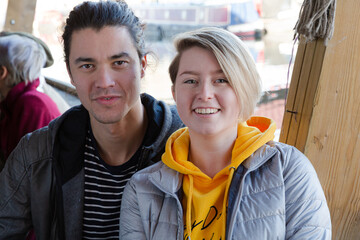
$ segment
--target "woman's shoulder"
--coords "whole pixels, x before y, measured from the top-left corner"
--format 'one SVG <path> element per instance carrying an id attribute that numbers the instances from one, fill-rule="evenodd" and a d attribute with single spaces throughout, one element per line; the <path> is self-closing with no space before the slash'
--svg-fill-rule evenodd
<path id="1" fill-rule="evenodd" d="M 174 170 L 165 165 L 162 161 L 160 161 L 135 173 L 129 181 L 129 184 L 138 189 L 142 189 L 145 191 L 150 188 L 154 191 L 153 187 L 160 189 L 162 189 L 161 191 L 171 192 L 172 193 L 177 191 L 181 186 L 182 182 L 182 175 Z"/>

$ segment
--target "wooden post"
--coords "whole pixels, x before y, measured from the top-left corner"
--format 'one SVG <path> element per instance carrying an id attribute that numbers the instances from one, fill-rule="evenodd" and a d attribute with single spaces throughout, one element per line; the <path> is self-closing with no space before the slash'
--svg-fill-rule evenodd
<path id="1" fill-rule="evenodd" d="M 322 71 L 317 90 L 317 95 L 314 102 L 313 116 L 311 122 L 305 149 L 305 153 L 311 160 L 315 167 L 325 192 L 331 212 L 333 229 L 333 239 L 360 239 L 360 120 L 360 27 L 360 0 L 338 0 L 335 19 L 335 30 L 333 38 L 329 42 L 325 54 Z"/>
<path id="2" fill-rule="evenodd" d="M 325 49 L 324 43 L 322 40 L 306 43 L 301 38 L 299 45 L 293 71 L 291 83 L 288 94 L 280 137 L 280 141 L 294 146 L 303 152 L 304 150 L 308 133 L 308 129 L 312 114 L 313 104 L 322 66 Z"/>
<path id="3" fill-rule="evenodd" d="M 336 4 L 335 29 L 334 34 L 326 47 L 319 47 L 319 41 L 306 44 L 300 43 L 297 57 L 295 63 L 286 109 L 298 112 L 295 119 L 294 113 L 285 113 L 283 127 L 280 140 L 293 145 L 304 151 L 316 169 L 327 199 L 332 220 L 332 234 L 334 240 L 360 239 L 360 27 L 360 0 L 338 0 Z"/>
<path id="4" fill-rule="evenodd" d="M 9 0 L 8 5 L 5 24 L 4 30 L 7 31 L 21 31 L 25 32 L 32 33 L 33 28 L 33 24 L 35 13 L 36 4 L 36 0 Z"/>

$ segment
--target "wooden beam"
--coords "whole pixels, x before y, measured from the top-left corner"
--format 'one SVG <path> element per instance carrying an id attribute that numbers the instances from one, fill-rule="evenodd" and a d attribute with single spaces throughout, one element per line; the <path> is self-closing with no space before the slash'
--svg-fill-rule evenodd
<path id="1" fill-rule="evenodd" d="M 9 2 L 8 0 L 8 5 L 5 23 L 4 30 L 9 31 L 21 31 L 25 32 L 32 33 L 33 28 L 33 24 L 35 13 L 36 4 L 36 0 L 10 0 Z"/>
<path id="2" fill-rule="evenodd" d="M 285 112 L 284 113 L 280 136 L 279 141 L 282 142 L 287 143 L 289 134 L 292 116 L 292 114 L 297 114 L 295 113 L 297 112 L 293 111 L 296 97 L 297 90 L 299 86 L 299 79 L 301 72 L 302 66 L 304 61 L 304 57 L 306 48 L 306 44 L 300 43 L 298 47 L 297 53 L 294 65 L 292 77 L 291 82 L 286 100 Z"/>
<path id="3" fill-rule="evenodd" d="M 306 43 L 301 39 L 299 44 L 293 72 L 283 119 L 283 123 L 280 137 L 280 141 L 294 146 L 303 152 L 306 144 L 308 129 L 311 120 L 313 103 L 322 66 L 322 60 L 324 56 L 325 48 L 324 44 L 322 40 Z"/>

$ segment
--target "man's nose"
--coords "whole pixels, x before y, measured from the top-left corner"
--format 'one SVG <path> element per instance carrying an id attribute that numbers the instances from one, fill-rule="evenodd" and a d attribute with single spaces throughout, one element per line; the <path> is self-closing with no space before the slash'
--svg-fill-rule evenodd
<path id="1" fill-rule="evenodd" d="M 110 71 L 112 70 L 110 70 L 105 67 L 102 67 L 98 69 L 98 71 L 95 82 L 96 86 L 96 87 L 103 88 L 113 87 L 115 84 L 115 82 L 113 76 Z"/>

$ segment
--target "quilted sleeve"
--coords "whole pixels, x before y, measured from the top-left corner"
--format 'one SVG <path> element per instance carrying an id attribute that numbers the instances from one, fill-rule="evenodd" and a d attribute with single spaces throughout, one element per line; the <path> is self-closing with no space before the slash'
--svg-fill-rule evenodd
<path id="1" fill-rule="evenodd" d="M 306 239 L 331 240 L 331 223 L 330 214 L 324 193 L 314 168 L 306 156 L 295 148 L 291 147 L 284 154 L 285 161 L 284 168 L 284 172 L 286 207 L 286 239 Z"/>

